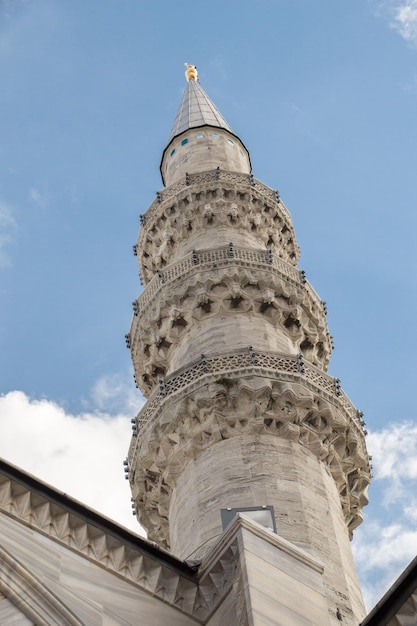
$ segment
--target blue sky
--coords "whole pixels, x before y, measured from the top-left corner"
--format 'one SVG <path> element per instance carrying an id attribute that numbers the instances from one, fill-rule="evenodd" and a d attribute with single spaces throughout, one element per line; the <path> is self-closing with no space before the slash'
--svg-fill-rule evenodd
<path id="1" fill-rule="evenodd" d="M 417 0 L 315 0 L 229 0 L 162 2 L 127 0 L 0 0 L 0 394 L 0 455 L 135 529 L 121 466 L 130 439 L 129 419 L 143 403 L 134 386 L 129 354 L 123 342 L 131 320 L 131 303 L 141 289 L 132 248 L 139 226 L 138 215 L 145 211 L 162 185 L 158 166 L 185 84 L 183 62 L 197 64 L 202 85 L 250 151 L 254 176 L 278 190 L 292 215 L 301 251 L 300 267 L 328 306 L 328 320 L 336 345 L 329 372 L 341 378 L 345 391 L 366 416 L 375 477 L 363 525 L 356 533 L 354 549 L 369 608 L 417 552 L 417 412 L 415 407 L 417 323 L 417 124 Z"/>

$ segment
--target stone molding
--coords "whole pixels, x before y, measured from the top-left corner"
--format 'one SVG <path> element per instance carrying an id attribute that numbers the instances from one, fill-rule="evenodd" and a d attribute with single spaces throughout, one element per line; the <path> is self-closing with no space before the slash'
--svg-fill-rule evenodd
<path id="1" fill-rule="evenodd" d="M 68 500 L 69 507 L 42 494 L 42 487 L 49 492 L 54 490 L 38 481 L 33 488 L 0 471 L 0 515 L 5 514 L 74 552 L 157 597 L 203 624 L 230 590 L 232 586 L 235 568 L 233 550 L 226 551 L 218 561 L 200 577 L 198 571 L 181 572 L 188 567 L 179 560 L 177 568 L 170 563 L 175 558 L 141 538 L 136 537 L 120 527 L 77 503 L 76 508 L 83 508 L 82 514 L 72 510 L 71 503 L 75 502 L 57 492 L 58 498 Z M 40 594 L 43 598 L 43 610 L 50 615 L 56 610 L 61 618 L 49 622 L 45 617 L 33 623 L 79 625 L 79 621 L 47 590 L 31 573 L 16 569 L 19 564 L 12 563 L 5 551 L 0 548 L 0 581 L 4 573 L 6 581 L 0 582 L 0 591 L 8 597 L 30 617 L 28 605 L 23 607 L 22 602 L 33 603 L 33 607 L 39 608 Z M 90 516 L 99 518 L 115 527 L 116 532 L 108 532 L 89 519 Z M 117 529 L 131 537 L 130 542 L 117 535 Z M 14 579 L 10 580 L 11 567 L 15 573 Z M 14 592 L 19 595 L 20 600 L 16 599 Z M 146 547 L 141 548 L 140 542 Z"/>
<path id="2" fill-rule="evenodd" d="M 355 428 L 363 437 L 363 429 L 357 410 L 343 391 L 338 385 L 338 379 L 334 378 L 297 356 L 281 355 L 275 353 L 259 352 L 254 348 L 250 353 L 248 349 L 242 350 L 235 350 L 209 356 L 195 361 L 175 372 L 165 378 L 161 378 L 159 388 L 154 389 L 147 402 L 137 416 L 136 423 L 142 434 L 147 428 L 152 428 L 152 424 L 157 418 L 157 414 L 171 395 L 181 393 L 188 394 L 205 382 L 231 375 L 236 377 L 240 375 L 263 375 L 279 381 L 300 382 L 319 396 L 331 402 L 335 402 L 343 408 Z M 135 437 L 132 441 L 130 454 L 137 445 Z"/>
<path id="3" fill-rule="evenodd" d="M 147 305 L 143 307 L 139 298 L 129 337 L 129 341 L 137 386 L 147 395 L 157 383 L 159 377 L 167 372 L 177 344 L 194 326 L 210 318 L 252 314 L 263 317 L 272 327 L 291 341 L 295 352 L 300 352 L 310 362 L 323 369 L 327 368 L 332 348 L 332 344 L 327 326 L 323 303 L 315 297 L 315 293 L 299 281 L 298 283 L 267 265 L 255 268 L 243 266 L 239 260 L 230 259 L 224 266 L 213 269 L 213 264 L 195 265 L 186 275 L 161 286 L 151 302 L 147 297 Z"/>
<path id="4" fill-rule="evenodd" d="M 273 254 L 271 250 L 235 247 L 231 250 L 226 246 L 197 250 L 193 253 L 186 254 L 179 262 L 175 262 L 168 265 L 154 276 L 136 300 L 140 312 L 147 307 L 161 290 L 173 282 L 180 280 L 199 269 L 210 270 L 223 268 L 235 264 L 247 268 L 268 268 L 290 283 L 296 286 L 302 286 L 309 291 L 316 306 L 320 306 L 323 302 L 308 281 L 302 282 L 299 270 L 291 264 L 287 263 Z"/>
<path id="5" fill-rule="evenodd" d="M 167 395 L 158 402 L 149 401 L 137 418 L 140 427 L 139 438 L 133 440 L 129 455 L 129 476 L 138 518 L 148 530 L 151 538 L 162 545 L 168 546 L 168 513 L 171 496 L 177 479 L 187 464 L 219 441 L 241 435 L 266 435 L 285 438 L 303 445 L 324 464 L 336 482 L 347 527 L 351 535 L 362 520 L 361 509 L 367 502 L 367 490 L 370 480 L 370 468 L 363 431 L 354 408 L 345 396 L 337 396 L 320 384 L 322 378 L 329 384 L 331 379 L 311 366 L 307 366 L 310 376 L 294 371 L 296 359 L 283 358 L 280 372 L 261 363 L 239 368 L 220 367 L 218 362 L 212 364 L 214 372 L 202 374 L 186 387 L 170 389 L 169 385 L 165 388 Z"/>
<path id="6" fill-rule="evenodd" d="M 22 613 L 36 624 L 41 624 L 45 626 L 83 626 L 83 624 L 56 595 L 51 592 L 43 583 L 9 553 L 4 547 L 0 546 L 0 590 Z"/>
<path id="7" fill-rule="evenodd" d="M 221 179 L 210 178 L 210 184 L 199 181 L 187 186 L 167 201 L 162 201 L 149 216 L 142 220 L 143 225 L 140 231 L 135 249 L 137 254 L 142 281 L 146 285 L 151 281 L 156 272 L 169 264 L 170 260 L 182 255 L 181 248 L 193 232 L 200 232 L 210 228 L 228 227 L 232 232 L 239 232 L 246 238 L 250 232 L 259 244 L 272 250 L 277 256 L 296 266 L 299 256 L 299 251 L 291 218 L 281 202 L 263 195 L 256 187 L 251 187 L 245 179 L 243 188 L 233 180 L 243 176 L 225 173 Z"/>
<path id="8" fill-rule="evenodd" d="M 287 208 L 281 200 L 278 191 L 274 190 L 255 178 L 251 175 L 221 170 L 217 169 L 195 174 L 190 174 L 182 181 L 165 188 L 157 193 L 157 197 L 152 203 L 146 212 L 141 217 L 142 225 L 146 225 L 150 218 L 154 215 L 161 203 L 175 196 L 182 191 L 192 185 L 210 183 L 214 181 L 225 181 L 254 189 L 270 201 L 279 202 L 281 206 L 281 210 L 286 214 L 286 218 L 291 221 L 291 217 Z"/>
<path id="9" fill-rule="evenodd" d="M 240 529 L 250 531 L 253 535 L 262 539 L 268 543 L 314 570 L 322 575 L 324 571 L 324 566 L 312 555 L 279 535 L 268 529 L 253 521 L 243 513 L 237 513 L 235 517 L 224 531 L 220 540 L 204 558 L 199 569 L 202 576 L 207 568 L 209 572 L 213 565 L 224 551 L 224 547 L 229 545 L 232 541 L 236 532 Z"/>
<path id="10" fill-rule="evenodd" d="M 245 608 L 245 590 L 239 581 L 239 542 L 241 532 L 246 530 L 286 552 L 320 572 L 322 567 L 309 555 L 297 547 L 241 515 L 235 518 L 201 563 L 195 563 L 195 573 L 189 576 L 183 575 L 168 564 L 164 564 L 164 554 L 168 562 L 174 558 L 160 549 L 159 559 L 154 559 L 139 548 L 124 541 L 113 533 L 106 533 L 96 525 L 88 521 L 89 511 L 85 508 L 83 516 L 70 509 L 72 501 L 58 492 L 57 496 L 63 497 L 70 502 L 68 507 L 42 493 L 44 486 L 47 492 L 52 490 L 38 481 L 31 487 L 0 471 L 0 513 L 9 517 L 60 544 L 79 555 L 137 586 L 194 619 L 197 623 L 206 624 L 229 593 L 233 593 L 240 618 L 239 624 L 248 624 Z M 77 626 L 83 624 L 42 581 L 14 558 L 4 547 L 0 547 L 0 595 L 10 599 L 35 624 Z"/>
<path id="11" fill-rule="evenodd" d="M 272 547 L 291 556 L 291 557 L 315 571 L 321 576 L 323 572 L 323 567 L 313 556 L 276 534 L 255 523 L 243 514 L 238 514 L 223 532 L 219 541 L 215 544 L 204 558 L 199 568 L 200 576 L 204 578 L 211 575 L 213 568 L 218 561 L 223 561 L 227 555 L 230 571 L 230 579 L 233 579 L 233 591 L 235 598 L 236 626 L 250 626 L 250 619 L 251 611 L 247 603 L 249 590 L 244 583 L 247 579 L 241 567 L 245 567 L 243 555 L 245 550 L 243 538 L 244 533 L 248 532 L 261 539 Z"/>
<path id="12" fill-rule="evenodd" d="M 235 534 L 238 529 L 248 530 L 254 535 L 265 541 L 300 562 L 314 570 L 319 574 L 323 574 L 324 570 L 324 566 L 312 555 L 290 541 L 255 522 L 248 517 L 243 513 L 237 513 L 223 533 L 221 539 L 212 549 L 202 562 L 199 570 L 202 576 L 206 568 L 210 570 L 213 562 L 215 563 L 224 549 L 224 544 L 228 544 Z"/>

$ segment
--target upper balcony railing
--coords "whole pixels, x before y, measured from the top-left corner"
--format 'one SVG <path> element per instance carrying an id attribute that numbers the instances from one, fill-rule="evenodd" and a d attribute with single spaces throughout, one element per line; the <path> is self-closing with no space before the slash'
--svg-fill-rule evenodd
<path id="1" fill-rule="evenodd" d="M 157 192 L 157 196 L 145 213 L 141 215 L 141 224 L 145 225 L 157 210 L 161 203 L 188 188 L 202 183 L 207 184 L 218 181 L 223 181 L 239 185 L 258 192 L 269 200 L 279 204 L 287 219 L 291 221 L 291 216 L 287 208 L 280 199 L 279 192 L 267 186 L 255 178 L 251 175 L 226 171 L 219 168 L 207 172 L 192 174 L 186 174 L 183 180 Z"/>
<path id="2" fill-rule="evenodd" d="M 323 303 L 319 296 L 306 279 L 304 273 L 292 265 L 284 261 L 270 250 L 256 249 L 224 246 L 216 248 L 196 250 L 186 255 L 179 261 L 166 266 L 156 274 L 148 284 L 137 300 L 137 311 L 141 310 L 147 306 L 161 289 L 174 281 L 200 269 L 211 268 L 214 264 L 218 268 L 233 264 L 268 268 L 294 284 L 304 287 L 309 294 L 312 301 L 319 307 L 323 307 Z"/>
<path id="3" fill-rule="evenodd" d="M 307 387 L 325 399 L 338 405 L 349 419 L 351 427 L 358 433 L 362 434 L 363 430 L 361 420 L 361 415 L 341 388 L 339 379 L 331 376 L 306 361 L 299 355 L 283 355 L 266 352 L 259 352 L 250 346 L 245 350 L 241 349 L 214 355 L 201 355 L 200 359 L 176 371 L 164 378 L 160 379 L 159 388 L 155 388 L 145 405 L 139 413 L 136 420 L 138 428 L 143 431 L 148 429 L 156 414 L 168 398 L 196 384 L 201 384 L 214 376 L 220 381 L 223 377 L 245 376 L 249 371 L 253 374 L 262 373 L 282 381 L 302 382 Z"/>

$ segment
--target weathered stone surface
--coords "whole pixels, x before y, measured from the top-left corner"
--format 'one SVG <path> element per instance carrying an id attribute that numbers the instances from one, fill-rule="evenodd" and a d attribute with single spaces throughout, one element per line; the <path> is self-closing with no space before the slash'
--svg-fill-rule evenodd
<path id="1" fill-rule="evenodd" d="M 253 178 L 245 149 L 240 152 L 226 124 L 217 132 L 203 125 L 176 136 L 162 158 L 162 173 L 169 186 L 163 190 L 141 218 L 142 227 L 135 248 L 145 292 L 134 302 L 134 317 L 127 341 L 131 351 L 137 385 L 149 399 L 135 421 L 127 468 L 136 512 L 151 538 L 183 558 L 203 558 L 222 535 L 220 509 L 273 505 L 279 535 L 321 561 L 324 570 L 312 594 L 306 591 L 313 621 L 303 621 L 309 612 L 303 606 L 298 616 L 296 604 L 303 586 L 297 578 L 298 592 L 280 605 L 256 583 L 258 575 L 267 589 L 268 575 L 263 580 L 256 549 L 237 563 L 236 586 L 244 586 L 229 606 L 218 607 L 224 621 L 235 610 L 238 624 L 334 624 L 341 622 L 354 626 L 363 615 L 363 605 L 349 544 L 354 529 L 361 522 L 371 473 L 360 416 L 341 389 L 339 380 L 325 374 L 333 346 L 326 322 L 326 308 L 297 266 L 299 253 L 291 218 L 278 193 Z M 291 593 L 291 574 L 274 570 L 276 578 Z M 258 573 L 250 578 L 248 566 Z"/>
<path id="2" fill-rule="evenodd" d="M 164 152 L 161 164 L 161 172 L 166 186 L 174 184 L 185 177 L 188 172 L 203 172 L 209 169 L 219 167 L 226 170 L 250 174 L 251 169 L 249 155 L 245 147 L 238 137 L 224 129 L 220 128 L 187 129 L 187 131 L 175 137 L 168 145 Z"/>
<path id="3" fill-rule="evenodd" d="M 221 351 L 225 345 L 241 349 L 251 343 L 260 351 L 274 351 L 281 354 L 300 354 L 312 364 L 327 369 L 332 347 L 322 303 L 311 288 L 301 283 L 298 272 L 280 260 L 278 267 L 268 263 L 266 252 L 257 252 L 262 263 L 248 260 L 256 256 L 254 251 L 238 249 L 235 253 L 243 259 L 227 258 L 227 249 L 204 250 L 199 255 L 203 262 L 187 267 L 185 272 L 170 281 L 168 267 L 159 286 L 153 282 L 147 286 L 155 293 L 152 301 L 147 295 L 146 289 L 136 303 L 137 313 L 134 317 L 129 335 L 137 385 L 147 395 L 161 376 L 168 375 L 203 354 L 207 355 Z M 203 257 L 210 257 L 206 263 Z"/>
<path id="4" fill-rule="evenodd" d="M 260 185 L 251 185 L 249 178 L 237 173 L 221 172 L 217 178 L 214 172 L 207 172 L 182 188 L 177 195 L 170 195 L 160 203 L 153 204 L 143 218 L 144 224 L 140 231 L 137 243 L 137 254 L 142 279 L 146 285 L 158 270 L 162 270 L 167 265 L 180 259 L 195 248 L 207 247 L 207 241 L 215 241 L 219 245 L 227 245 L 231 242 L 236 246 L 271 249 L 274 254 L 293 265 L 297 263 L 299 252 L 290 216 L 286 208 L 281 201 L 276 199 L 272 190 Z"/>
<path id="5" fill-rule="evenodd" d="M 280 374 L 273 378 L 254 376 L 253 372 L 234 372 L 230 371 L 215 381 L 214 375 L 207 375 L 193 386 L 185 387 L 165 399 L 143 425 L 139 439 L 135 440 L 130 452 L 132 490 L 141 520 L 154 540 L 168 545 L 168 519 L 175 529 L 169 533 L 177 548 L 183 542 L 193 542 L 193 547 L 174 551 L 187 559 L 200 543 L 205 546 L 209 538 L 214 536 L 206 516 L 208 504 L 199 502 L 198 497 L 206 475 L 208 487 L 219 496 L 215 499 L 217 536 L 220 531 L 220 508 L 239 506 L 233 491 L 239 487 L 240 506 L 252 506 L 257 504 L 251 496 L 253 473 L 242 475 L 240 462 L 244 450 L 236 449 L 236 456 L 230 459 L 228 455 L 234 446 L 232 439 L 244 437 L 247 442 L 256 442 L 260 437 L 274 445 L 275 439 L 296 442 L 295 450 L 306 448 L 326 467 L 340 495 L 338 507 L 344 514 L 347 527 L 352 531 L 361 521 L 360 512 L 367 499 L 367 487 L 369 483 L 369 462 L 362 438 L 360 425 L 353 410 L 348 411 L 337 396 L 331 397 L 318 387 L 314 391 L 308 388 L 301 375 L 288 375 L 285 383 Z M 286 476 L 292 465 L 292 461 L 287 464 L 280 455 L 272 452 L 268 462 L 269 472 Z M 261 504 L 275 502 L 276 512 L 281 510 L 282 496 L 267 490 Z M 187 531 L 187 519 L 192 522 L 200 516 L 204 510 L 204 531 L 197 524 Z M 175 507 L 171 501 L 172 494 L 184 488 L 184 496 Z M 258 451 L 253 454 L 264 463 L 264 452 Z M 292 480 L 299 489 L 300 475 Z M 229 469 L 234 478 L 226 478 Z M 200 541 L 200 531 L 207 533 Z"/>

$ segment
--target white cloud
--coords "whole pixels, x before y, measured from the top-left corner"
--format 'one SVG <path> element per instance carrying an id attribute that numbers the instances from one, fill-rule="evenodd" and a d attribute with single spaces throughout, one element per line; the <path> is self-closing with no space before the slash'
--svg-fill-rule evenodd
<path id="1" fill-rule="evenodd" d="M 377 516 L 366 516 L 365 523 L 356 531 L 353 548 L 358 570 L 361 578 L 364 595 L 368 610 L 376 603 L 417 553 L 417 456 L 417 423 L 412 421 L 388 425 L 379 431 L 370 432 L 367 439 L 368 449 L 373 458 L 374 485 L 381 494 L 381 500 L 376 508 Z"/>
<path id="2" fill-rule="evenodd" d="M 124 478 L 122 462 L 126 456 L 131 436 L 130 415 L 120 414 L 113 417 L 107 413 L 83 413 L 79 415 L 67 414 L 63 408 L 48 400 L 33 400 L 21 391 L 14 391 L 0 397 L 0 456 L 102 513 L 137 532 L 142 532 L 130 510 L 130 492 L 128 482 Z"/>
<path id="3" fill-rule="evenodd" d="M 365 525 L 360 540 L 355 545 L 355 556 L 358 564 L 363 572 L 369 572 L 376 569 L 381 570 L 388 570 L 394 567 L 399 566 L 410 561 L 417 552 L 417 528 L 413 529 L 408 527 L 402 522 L 400 517 L 398 522 L 384 526 L 383 522 L 379 521 L 370 522 Z"/>
<path id="4" fill-rule="evenodd" d="M 399 514 L 397 523 L 384 525 L 384 520 L 367 520 L 357 532 L 352 546 L 355 560 L 362 584 L 362 591 L 367 609 L 370 610 L 381 598 L 417 553 L 417 529 L 415 525 L 409 525 Z"/>
<path id="5" fill-rule="evenodd" d="M 411 495 L 408 499 L 408 504 L 404 506 L 404 515 L 411 521 L 409 522 L 415 523 L 417 528 L 417 498 L 412 496 Z"/>
<path id="6" fill-rule="evenodd" d="M 379 431 L 371 432 L 368 437 L 368 448 L 373 458 L 374 472 L 374 480 L 386 480 L 386 503 L 393 502 L 403 497 L 404 493 L 410 493 L 409 481 L 417 480 L 417 424 L 412 422 L 404 422 L 390 425 Z"/>
<path id="7" fill-rule="evenodd" d="M 11 265 L 11 260 L 8 249 L 13 240 L 17 228 L 17 224 L 13 214 L 12 208 L 4 202 L 0 202 L 0 269 L 12 266 Z"/>

